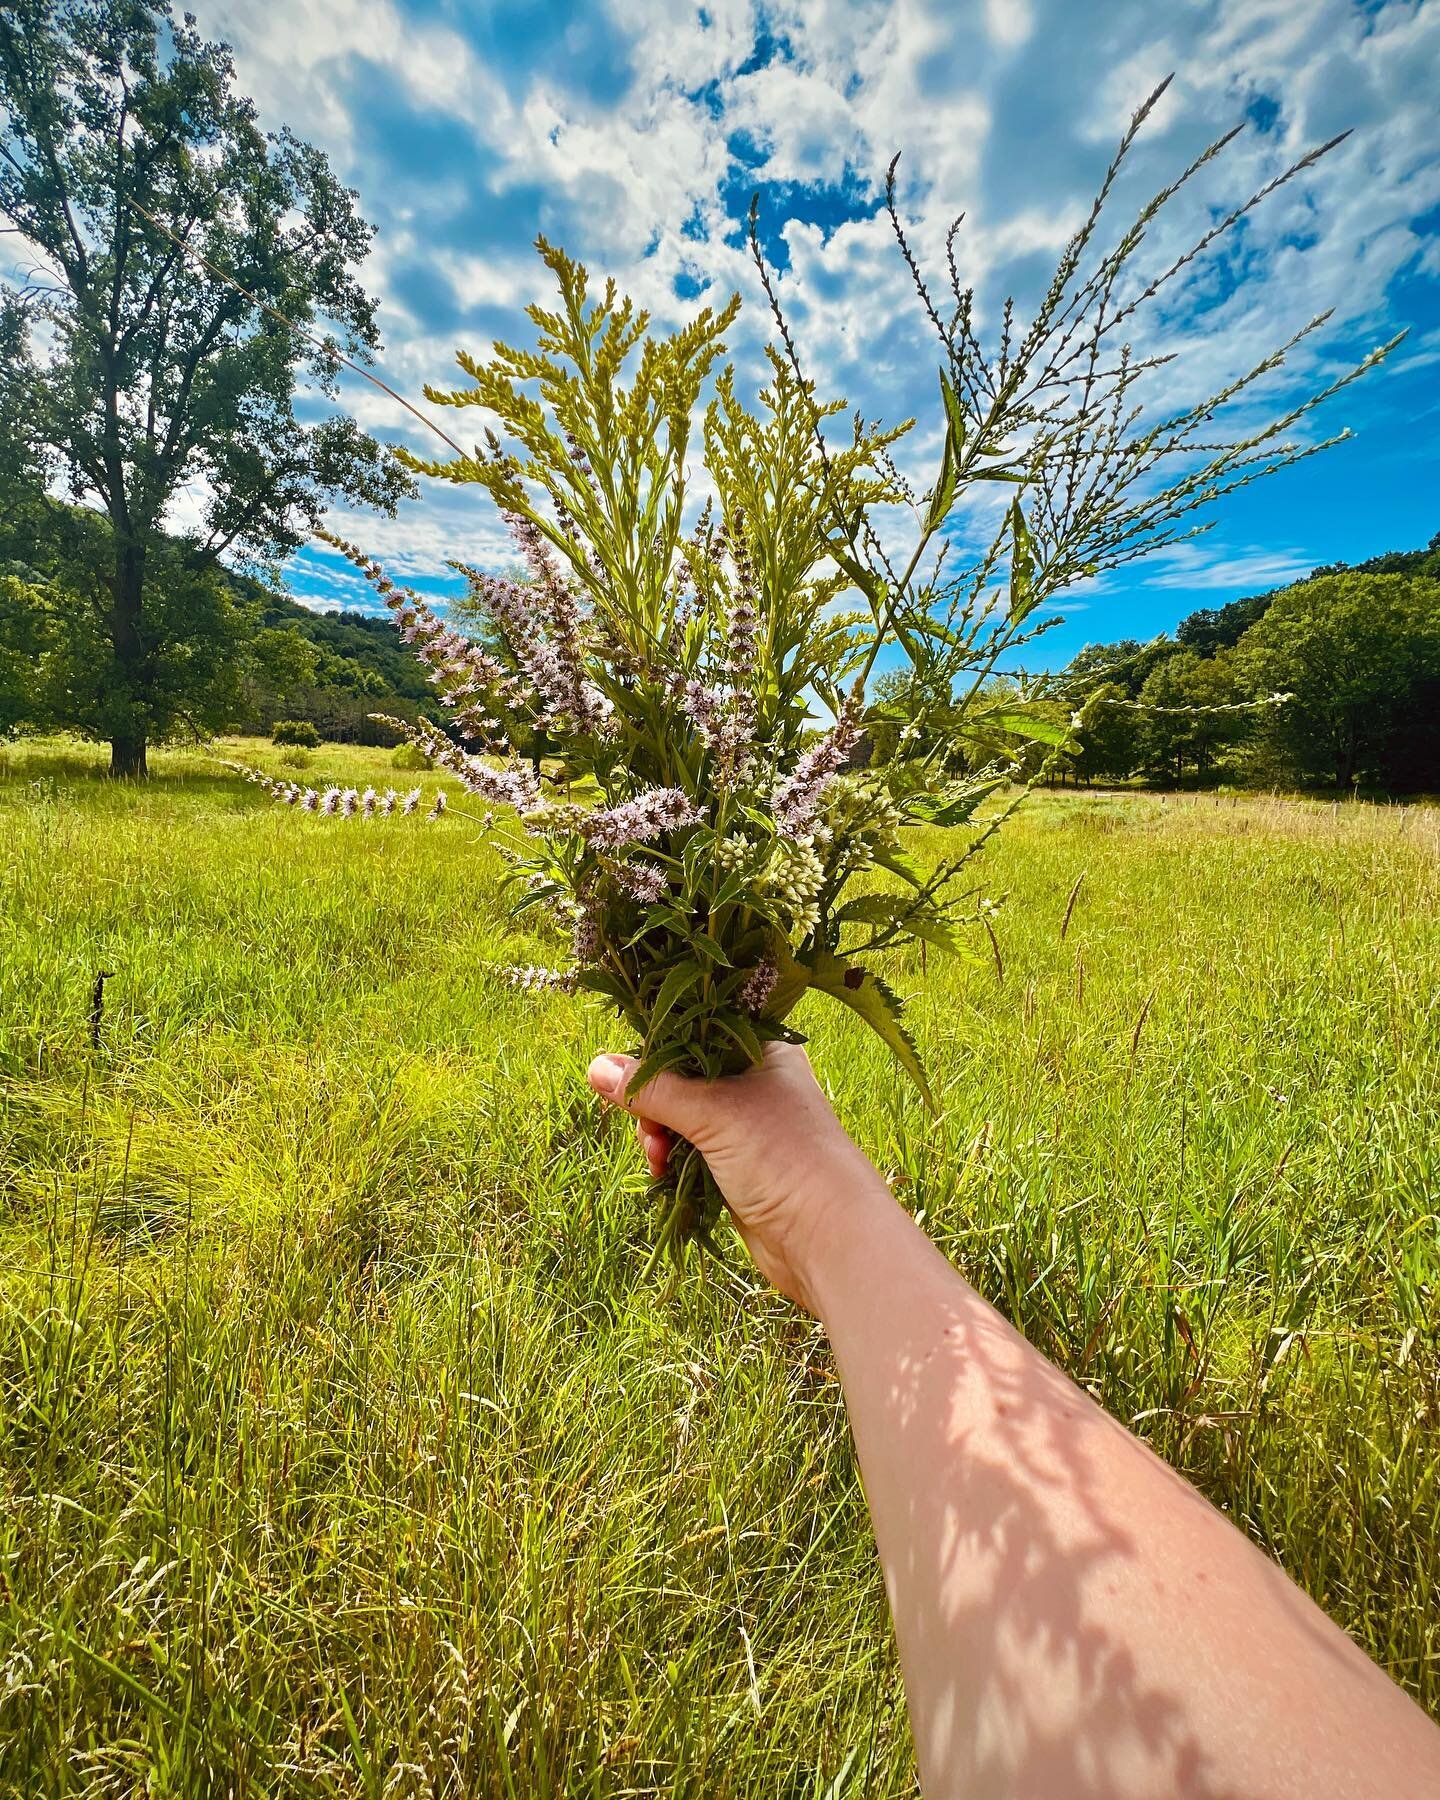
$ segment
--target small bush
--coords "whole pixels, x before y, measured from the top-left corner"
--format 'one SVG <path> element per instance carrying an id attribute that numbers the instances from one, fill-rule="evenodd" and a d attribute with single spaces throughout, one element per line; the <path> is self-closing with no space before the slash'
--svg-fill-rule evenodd
<path id="1" fill-rule="evenodd" d="M 428 770 L 432 766 L 431 759 L 416 746 L 407 742 L 398 746 L 393 752 L 391 758 L 392 765 L 399 770 L 414 771 Z"/>
<path id="2" fill-rule="evenodd" d="M 302 770 L 310 767 L 314 761 L 312 754 L 304 747 L 295 745 L 286 748 L 278 759 L 281 766 L 290 769 Z"/>
<path id="3" fill-rule="evenodd" d="M 321 742 L 321 737 L 316 727 L 308 721 L 298 720 L 282 720 L 275 723 L 272 734 L 272 742 L 277 745 L 292 746 L 313 749 L 318 747 Z"/>

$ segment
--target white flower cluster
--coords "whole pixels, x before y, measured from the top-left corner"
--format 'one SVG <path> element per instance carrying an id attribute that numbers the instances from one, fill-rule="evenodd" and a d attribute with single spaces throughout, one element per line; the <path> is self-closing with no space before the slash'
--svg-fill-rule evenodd
<path id="1" fill-rule="evenodd" d="M 771 810 L 780 833 L 799 841 L 812 832 L 826 794 L 858 742 L 864 707 L 863 689 L 857 685 L 848 695 L 832 729 L 800 757 L 793 771 L 775 785 L 771 798 Z"/>
<path id="2" fill-rule="evenodd" d="M 778 981 L 779 969 L 773 958 L 766 956 L 753 969 L 736 996 L 736 1002 L 742 1011 L 753 1017 L 760 1016 L 768 1003 Z"/>
<path id="3" fill-rule="evenodd" d="M 488 708 L 490 696 L 512 705 L 521 696 L 519 687 L 505 667 L 495 658 L 447 626 L 418 594 L 391 581 L 378 564 L 353 544 L 321 528 L 315 534 L 358 568 L 379 594 L 398 625 L 402 639 L 411 645 L 467 736 L 487 738 L 500 727 Z"/>
<path id="4" fill-rule="evenodd" d="M 641 860 L 622 860 L 614 865 L 613 872 L 617 883 L 629 896 L 642 904 L 654 904 L 666 897 L 670 889 L 669 879 L 663 867 Z"/>
<path id="5" fill-rule="evenodd" d="M 523 816 L 538 804 L 540 795 L 539 778 L 531 768 L 512 757 L 508 763 L 498 768 L 459 747 L 441 730 L 424 718 L 411 722 L 378 713 L 371 716 L 399 731 L 436 766 L 452 773 L 468 791 L 490 802 L 513 806 Z"/>
<path id="6" fill-rule="evenodd" d="M 602 945 L 602 933 L 599 919 L 589 910 L 577 908 L 573 919 L 571 949 L 572 958 L 577 966 L 593 965 L 598 959 Z"/>
<path id="7" fill-rule="evenodd" d="M 632 799 L 614 807 L 575 812 L 576 829 L 596 848 L 616 854 L 631 844 L 651 843 L 662 836 L 700 823 L 704 816 L 702 811 L 680 788 L 669 787 L 647 789 Z"/>
<path id="8" fill-rule="evenodd" d="M 814 834 L 815 841 L 835 848 L 829 859 L 832 874 L 852 873 L 867 870 L 875 864 L 877 851 L 896 848 L 904 813 L 883 788 L 863 778 L 842 777 L 833 783 L 827 795 L 824 821 Z"/>
<path id="9" fill-rule="evenodd" d="M 730 837 L 716 839 L 712 851 L 713 860 L 718 867 L 728 872 L 744 867 L 753 855 L 755 846 L 744 833 L 737 833 Z"/>
<path id="10" fill-rule="evenodd" d="M 331 784 L 322 791 L 292 782 L 272 779 L 254 767 L 227 760 L 223 764 L 258 786 L 279 804 L 322 816 L 350 818 L 388 817 L 393 814 L 410 815 L 418 809 L 422 799 L 422 788 L 416 787 L 403 797 L 391 787 L 379 792 L 370 786 L 365 791 Z M 445 812 L 445 796 L 439 791 L 429 817 L 434 818 Z"/>
<path id="11" fill-rule="evenodd" d="M 418 787 L 403 796 L 388 787 L 382 794 L 368 787 L 362 795 L 357 789 L 331 786 L 318 793 L 312 789 L 301 790 L 296 797 L 303 810 L 330 817 L 388 817 L 397 812 L 406 817 L 418 810 L 422 797 L 422 790 Z M 270 789 L 281 804 L 295 804 L 296 800 Z"/>
<path id="12" fill-rule="evenodd" d="M 800 843 L 785 839 L 776 839 L 765 873 L 765 886 L 789 907 L 793 925 L 803 931 L 812 930 L 819 923 L 818 897 L 825 880 L 825 868 L 811 843 Z"/>

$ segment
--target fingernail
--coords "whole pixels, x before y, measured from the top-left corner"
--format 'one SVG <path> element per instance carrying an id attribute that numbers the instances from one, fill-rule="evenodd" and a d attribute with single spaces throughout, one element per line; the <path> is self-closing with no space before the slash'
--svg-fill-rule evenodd
<path id="1" fill-rule="evenodd" d="M 611 1055 L 600 1055 L 593 1059 L 587 1071 L 589 1082 L 594 1089 L 607 1098 L 619 1099 L 628 1073 L 628 1064 L 624 1059 Z"/>

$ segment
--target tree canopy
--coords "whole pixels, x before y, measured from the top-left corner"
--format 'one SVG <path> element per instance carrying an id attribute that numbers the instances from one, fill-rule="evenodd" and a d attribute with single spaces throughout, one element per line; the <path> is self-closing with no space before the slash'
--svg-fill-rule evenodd
<path id="1" fill-rule="evenodd" d="M 373 302 L 355 275 L 372 233 L 321 153 L 289 132 L 262 133 L 251 101 L 236 92 L 229 48 L 203 40 L 189 17 L 176 23 L 167 0 L 13 0 L 0 15 L 0 207 L 34 257 L 27 284 L 7 293 L 0 319 L 0 407 L 28 422 L 28 444 L 48 477 L 64 476 L 75 496 L 97 505 L 109 525 L 82 590 L 55 601 L 78 656 L 99 658 L 98 679 L 63 695 L 64 722 L 110 739 L 115 774 L 144 773 L 146 741 L 208 711 L 215 654 L 225 659 L 218 593 L 204 578 L 224 551 L 264 562 L 294 549 L 337 495 L 391 510 L 409 484 L 385 451 L 342 412 L 317 417 L 302 388 L 333 396 L 339 354 L 365 358 L 378 344 Z M 163 530 L 180 489 L 200 496 L 199 517 L 173 563 Z"/>
<path id="2" fill-rule="evenodd" d="M 1124 779 L 1138 774 L 1164 782 L 1213 779 L 1222 768 L 1231 777 L 1350 787 L 1358 783 L 1397 792 L 1440 790 L 1440 533 L 1425 550 L 1386 553 L 1358 565 L 1321 568 L 1301 583 L 1188 615 L 1172 637 L 1086 646 L 1059 677 L 1060 691 L 1085 714 L 1070 768 L 1083 779 Z"/>
<path id="3" fill-rule="evenodd" d="M 1239 643 L 1236 659 L 1252 690 L 1283 692 L 1290 697 L 1266 716 L 1263 732 L 1302 776 L 1329 781 L 1342 788 L 1367 777 L 1388 786 L 1415 769 L 1415 737 L 1422 734 L 1435 744 L 1435 701 L 1440 692 L 1440 584 L 1420 576 L 1347 572 L 1321 576 L 1283 591 Z"/>

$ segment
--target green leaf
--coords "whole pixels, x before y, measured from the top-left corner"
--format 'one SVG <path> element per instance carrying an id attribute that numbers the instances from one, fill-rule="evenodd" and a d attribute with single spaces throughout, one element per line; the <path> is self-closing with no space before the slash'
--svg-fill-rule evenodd
<path id="1" fill-rule="evenodd" d="M 975 955 L 970 946 L 956 934 L 952 925 L 938 913 L 926 911 L 921 913 L 907 921 L 907 928 L 913 935 L 926 941 L 947 954 L 974 960 Z"/>
<path id="2" fill-rule="evenodd" d="M 873 609 L 878 609 L 886 590 L 884 579 L 858 561 L 843 545 L 834 540 L 828 540 L 827 546 L 834 561 L 850 578 L 853 583 L 865 594 Z"/>
<path id="3" fill-rule="evenodd" d="M 716 912 L 736 900 L 745 889 L 745 878 L 740 871 L 731 871 L 727 875 L 709 903 L 710 911 Z"/>
<path id="4" fill-rule="evenodd" d="M 973 722 L 977 725 L 986 725 L 1025 739 L 1061 747 L 1069 742 L 1071 734 L 1068 728 L 1055 721 L 1013 708 L 1004 708 L 982 714 Z"/>
<path id="5" fill-rule="evenodd" d="M 763 1061 L 764 1046 L 751 1021 L 739 1013 L 727 1010 L 714 1015 L 713 1023 L 734 1040 L 752 1065 L 757 1066 Z"/>
<path id="6" fill-rule="evenodd" d="M 678 935 L 688 935 L 690 927 L 690 917 L 683 910 L 670 906 L 659 906 L 646 912 L 640 925 L 624 947 L 631 948 L 645 936 L 663 929 L 674 931 Z"/>
<path id="7" fill-rule="evenodd" d="M 902 1020 L 902 1006 L 896 995 L 877 975 L 823 951 L 816 951 L 809 961 L 811 986 L 834 997 L 855 1011 L 887 1045 L 918 1088 L 932 1112 L 938 1110 L 915 1045 Z"/>
<path id="8" fill-rule="evenodd" d="M 911 936 L 922 939 L 949 953 L 957 953 L 962 946 L 949 922 L 928 905 L 917 903 L 913 896 L 876 894 L 849 901 L 836 916 L 838 921 L 873 924 L 881 927 L 898 924 Z"/>
<path id="9" fill-rule="evenodd" d="M 674 965 L 667 971 L 653 1007 L 650 1011 L 647 1034 L 647 1043 L 652 1039 L 659 1026 L 679 999 L 700 980 L 703 972 L 699 963 L 692 959 L 684 959 Z"/>
<path id="10" fill-rule="evenodd" d="M 940 376 L 942 399 L 947 417 L 949 432 L 949 441 L 957 464 L 962 456 L 966 438 L 966 425 L 957 392 L 943 371 Z"/>
<path id="11" fill-rule="evenodd" d="M 512 915 L 517 916 L 536 905 L 547 904 L 562 891 L 557 885 L 551 883 L 543 886 L 525 890 L 518 899 L 512 902 L 510 908 Z"/>
<path id="12" fill-rule="evenodd" d="M 924 886 L 924 876 L 902 851 L 876 848 L 874 854 L 876 864 L 887 869 L 918 888 Z"/>
<path id="13" fill-rule="evenodd" d="M 689 941 L 691 946 L 710 966 L 723 967 L 730 967 L 730 961 L 720 944 L 711 936 L 703 932 L 691 933 Z"/>
<path id="14" fill-rule="evenodd" d="M 1010 508 L 1010 525 L 1012 542 L 1009 613 L 1012 621 L 1019 624 L 1038 604 L 1040 596 L 1034 589 L 1035 555 L 1034 543 L 1018 496 Z"/>
<path id="15" fill-rule="evenodd" d="M 780 971 L 766 1008 L 767 1015 L 776 1020 L 784 1019 L 803 996 L 811 980 L 811 973 L 808 967 L 794 958 L 787 941 L 777 937 L 771 945 L 771 953 Z"/>
<path id="16" fill-rule="evenodd" d="M 623 1010 L 628 1003 L 629 997 L 618 979 L 601 970 L 585 969 L 577 975 L 577 985 L 585 990 L 603 994 L 614 1002 L 617 1007 Z"/>
<path id="17" fill-rule="evenodd" d="M 857 921 L 863 923 L 888 924 L 916 906 L 912 896 L 900 894 L 871 894 L 850 901 L 841 907 L 835 918 L 841 922 Z"/>
<path id="18" fill-rule="evenodd" d="M 946 827 L 965 822 L 972 818 L 980 803 L 1002 784 L 996 779 L 954 790 L 933 794 L 915 794 L 904 801 L 906 813 L 940 827 Z"/>
<path id="19" fill-rule="evenodd" d="M 684 1044 L 672 1043 L 648 1056 L 639 1064 L 626 1089 L 626 1099 L 632 1098 L 655 1077 L 687 1059 L 689 1052 Z"/>
<path id="20" fill-rule="evenodd" d="M 942 456 L 941 472 L 932 494 L 926 520 L 926 529 L 932 531 L 938 528 L 948 516 L 954 501 L 958 480 L 958 470 L 952 451 L 950 437 L 947 433 Z"/>

